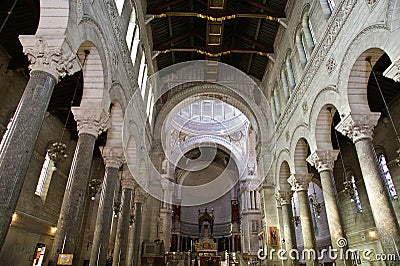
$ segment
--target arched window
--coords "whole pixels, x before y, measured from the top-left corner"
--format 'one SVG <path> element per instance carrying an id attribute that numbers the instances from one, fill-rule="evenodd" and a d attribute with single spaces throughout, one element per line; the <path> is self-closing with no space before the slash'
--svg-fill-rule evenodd
<path id="1" fill-rule="evenodd" d="M 305 51 L 307 55 L 307 57 L 310 57 L 313 50 L 315 46 L 315 37 L 312 25 L 310 20 L 308 11 L 305 11 L 303 14 L 301 23 L 302 27 L 303 34 L 302 35 L 302 40 L 301 40 L 305 49 Z"/>
<path id="2" fill-rule="evenodd" d="M 286 57 L 285 64 L 286 62 L 286 69 L 288 80 L 289 87 L 291 91 L 293 90 L 296 85 L 293 69 L 293 68 L 289 53 L 288 54 Z"/>
<path id="3" fill-rule="evenodd" d="M 288 84 L 286 74 L 284 70 L 284 68 L 282 68 L 281 73 L 281 77 L 282 87 L 284 94 L 285 100 L 287 101 L 289 99 L 290 95 L 289 87 Z"/>
<path id="4" fill-rule="evenodd" d="M 45 158 L 38 181 L 35 192 L 35 196 L 36 195 L 41 197 L 43 201 L 45 201 L 50 184 L 51 179 L 54 172 L 56 168 L 54 163 L 51 159 L 49 152 L 47 152 Z"/>
<path id="5" fill-rule="evenodd" d="M 271 113 L 274 124 L 278 123 L 277 122 L 277 117 L 275 104 L 274 99 L 275 98 L 271 97 L 270 102 Z"/>
<path id="6" fill-rule="evenodd" d="M 344 183 L 345 188 L 345 192 L 349 194 L 352 202 L 355 202 L 357 209 L 358 212 L 362 212 L 363 211 L 356 182 L 354 172 L 351 168 L 350 168 L 346 170 L 346 175 Z"/>
<path id="7" fill-rule="evenodd" d="M 121 15 L 123 8 L 125 0 L 115 0 L 115 2 L 119 15 Z"/>
<path id="8" fill-rule="evenodd" d="M 300 28 L 299 28 L 296 33 L 296 45 L 298 52 L 299 57 L 301 65 L 302 65 L 304 68 L 308 61 L 308 56 L 306 51 L 304 34 L 302 29 Z"/>
<path id="9" fill-rule="evenodd" d="M 377 161 L 381 175 L 389 195 L 391 199 L 397 199 L 397 192 L 394 185 L 393 180 L 389 171 L 389 169 L 387 165 L 387 163 L 385 155 L 383 153 L 379 153 L 381 154 L 377 157 Z"/>
<path id="10" fill-rule="evenodd" d="M 275 105 L 277 118 L 279 118 L 281 114 L 281 104 L 279 95 L 277 90 L 276 87 L 275 87 L 273 91 L 272 97 L 274 98 Z"/>
<path id="11" fill-rule="evenodd" d="M 128 26 L 126 37 L 126 41 L 128 46 L 128 48 L 131 52 L 131 59 L 133 63 L 135 63 L 137 54 L 137 52 L 140 40 L 140 36 L 139 27 L 137 23 L 135 8 L 133 6 L 130 19 Z"/>
<path id="12" fill-rule="evenodd" d="M 141 61 L 139 68 L 138 79 L 138 85 L 141 91 L 142 99 L 145 100 L 146 92 L 147 74 L 147 66 L 146 61 L 145 54 L 146 53 L 142 52 Z"/>

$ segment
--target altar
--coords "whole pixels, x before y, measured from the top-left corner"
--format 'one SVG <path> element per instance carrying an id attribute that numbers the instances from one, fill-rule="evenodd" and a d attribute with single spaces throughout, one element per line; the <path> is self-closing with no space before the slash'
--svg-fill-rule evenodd
<path id="1" fill-rule="evenodd" d="M 196 253 L 196 261 L 195 265 L 206 266 L 221 266 L 221 258 L 218 254 L 217 248 L 216 244 L 213 239 L 213 234 L 214 216 L 213 209 L 211 213 L 207 213 L 207 207 L 204 212 L 199 212 L 198 218 L 199 226 L 199 240 L 194 244 Z M 210 229 L 211 234 L 208 233 Z"/>

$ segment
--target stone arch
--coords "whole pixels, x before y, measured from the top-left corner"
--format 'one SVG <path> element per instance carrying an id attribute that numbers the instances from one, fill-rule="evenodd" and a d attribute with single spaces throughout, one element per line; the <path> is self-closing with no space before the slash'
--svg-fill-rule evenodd
<path id="1" fill-rule="evenodd" d="M 38 28 L 35 34 L 37 36 L 62 36 L 66 35 L 67 28 L 70 15 L 70 0 L 61 0 L 57 1 L 51 0 L 40 0 L 40 16 Z M 57 12 L 57 16 L 53 16 L 55 11 Z"/>
<path id="2" fill-rule="evenodd" d="M 354 63 L 352 68 L 350 72 L 348 83 L 348 98 L 351 111 L 357 113 L 370 113 L 370 108 L 368 103 L 367 94 L 367 90 L 369 77 L 371 72 L 371 68 L 370 64 L 366 59 L 371 57 L 371 64 L 374 65 L 377 61 L 384 53 L 384 51 L 378 48 L 373 48 L 365 51 L 360 55 Z"/>
<path id="3" fill-rule="evenodd" d="M 111 86 L 110 93 L 110 98 L 118 101 L 120 105 L 122 111 L 124 114 L 128 104 L 128 99 L 130 99 L 126 96 L 126 92 L 123 87 L 119 82 L 114 81 Z"/>
<path id="4" fill-rule="evenodd" d="M 295 171 L 296 174 L 307 174 L 308 170 L 306 158 L 308 157 L 308 151 L 309 145 L 306 139 L 304 138 L 299 138 L 296 144 L 295 149 L 293 155 Z"/>
<path id="5" fill-rule="evenodd" d="M 216 146 L 216 148 L 221 150 L 229 155 L 233 155 L 230 157 L 234 160 L 240 175 L 245 169 L 244 161 L 239 150 L 235 147 L 233 145 L 229 145 L 225 139 L 221 138 L 207 138 L 207 136 L 204 138 L 198 138 L 198 141 L 193 142 L 179 150 L 179 154 L 171 154 L 171 160 L 173 163 L 173 171 L 175 171 L 175 167 L 177 163 L 181 158 L 185 154 L 195 148 L 202 147 L 212 147 Z M 181 155 L 181 157 L 177 156 Z"/>
<path id="6" fill-rule="evenodd" d="M 331 128 L 333 115 L 334 115 L 340 105 L 340 97 L 336 91 L 335 92 L 335 87 L 327 87 L 320 92 L 317 96 L 311 109 L 309 119 L 310 131 L 314 137 L 316 142 L 315 148 L 319 150 L 332 150 L 331 135 Z M 337 111 L 341 113 L 341 109 Z M 311 152 L 315 152 L 312 149 Z"/>
<path id="7" fill-rule="evenodd" d="M 290 185 L 287 181 L 287 180 L 290 176 L 291 173 L 289 165 L 287 161 L 285 160 L 280 164 L 278 176 L 279 180 L 279 189 L 287 191 L 290 191 Z"/>
<path id="8" fill-rule="evenodd" d="M 253 128 L 257 134 L 257 141 L 268 140 L 267 136 L 271 134 L 272 127 L 270 127 L 264 113 L 262 114 L 260 109 L 251 108 L 245 100 L 237 93 L 232 89 L 216 84 L 209 84 L 194 84 L 178 92 L 173 96 L 169 100 L 161 109 L 157 114 L 154 126 L 154 140 L 161 140 L 162 130 L 162 126 L 168 115 L 176 105 L 189 98 L 192 97 L 208 96 L 225 102 L 240 110 L 244 114 L 245 114 L 250 121 Z"/>
<path id="9" fill-rule="evenodd" d="M 107 146 L 118 148 L 120 148 L 122 153 L 122 142 L 123 120 L 124 122 L 123 112 L 120 104 L 118 100 L 114 100 L 110 109 L 110 118 L 111 126 L 108 130 L 107 137 Z"/>
<path id="10" fill-rule="evenodd" d="M 361 31 L 353 40 L 347 49 L 345 55 L 343 56 L 344 60 L 341 62 L 338 80 L 338 89 L 340 95 L 347 95 L 344 100 L 348 102 L 342 102 L 343 112 L 348 113 L 353 112 L 359 112 L 363 110 L 370 112 L 366 96 L 367 85 L 365 83 L 363 88 L 359 90 L 362 96 L 358 96 L 360 103 L 355 102 L 356 97 L 350 97 L 351 93 L 356 93 L 357 91 L 354 87 L 353 92 L 349 92 L 347 88 L 351 85 L 352 75 L 356 75 L 356 72 L 350 73 L 354 70 L 357 71 L 358 68 L 356 62 L 359 61 L 362 69 L 364 65 L 364 75 L 363 72 L 360 73 L 365 82 L 365 69 L 367 69 L 363 63 L 368 63 L 369 68 L 370 70 L 369 62 L 362 62 L 367 57 L 369 52 L 376 53 L 372 61 L 372 66 L 376 61 L 378 54 L 386 53 L 393 62 L 394 56 L 398 54 L 398 38 L 390 38 L 390 34 L 385 25 L 378 24 L 370 26 Z M 352 79 L 359 84 L 359 80 Z"/>
<path id="11" fill-rule="evenodd" d="M 110 46 L 106 41 L 105 35 L 102 29 L 96 21 L 92 18 L 86 15 L 85 15 L 79 23 L 77 30 L 79 34 L 76 38 L 70 42 L 74 44 L 73 50 L 79 53 L 84 54 L 84 49 L 81 48 L 84 43 L 90 43 L 96 50 L 96 58 L 97 62 L 102 63 L 98 67 L 102 66 L 102 75 L 101 79 L 103 82 L 103 89 L 108 92 L 112 87 L 112 77 L 111 70 L 116 69 L 112 66 L 110 52 L 109 48 Z M 104 93 L 105 98 L 102 107 L 107 110 L 112 101 L 109 98 L 108 93 Z M 81 62 L 84 57 L 79 55 Z M 96 65 L 93 65 L 93 70 L 95 70 Z M 84 80 L 84 86 L 86 85 L 85 78 Z"/>
<path id="12" fill-rule="evenodd" d="M 80 46 L 77 53 L 83 66 L 82 71 L 84 84 L 83 87 L 83 93 L 81 102 L 80 107 L 88 107 L 90 108 L 102 106 L 104 110 L 108 110 L 109 100 L 105 101 L 106 92 L 105 88 L 104 73 L 104 67 L 97 48 L 92 42 L 88 41 L 84 41 Z"/>

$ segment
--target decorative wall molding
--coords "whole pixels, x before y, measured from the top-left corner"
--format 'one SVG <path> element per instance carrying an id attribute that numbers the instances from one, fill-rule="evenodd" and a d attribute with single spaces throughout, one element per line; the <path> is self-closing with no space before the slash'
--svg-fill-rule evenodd
<path id="1" fill-rule="evenodd" d="M 294 90 L 290 98 L 285 111 L 281 116 L 276 127 L 276 133 L 279 137 L 283 132 L 292 116 L 300 101 L 306 93 L 310 86 L 316 74 L 320 69 L 322 64 L 326 59 L 328 53 L 344 25 L 357 2 L 356 0 L 347 0 L 341 2 L 338 7 L 338 11 L 333 14 L 335 17 L 331 19 L 330 24 L 319 44 L 315 49 L 311 58 L 307 65 L 301 80 Z"/>

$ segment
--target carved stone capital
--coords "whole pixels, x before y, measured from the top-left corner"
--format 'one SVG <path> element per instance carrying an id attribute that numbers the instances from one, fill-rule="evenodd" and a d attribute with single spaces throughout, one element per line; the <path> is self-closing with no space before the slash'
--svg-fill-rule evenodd
<path id="1" fill-rule="evenodd" d="M 124 169 L 122 173 L 121 182 L 121 186 L 124 190 L 124 188 L 134 190 L 137 185 L 136 180 L 135 182 L 134 178 L 128 169 Z"/>
<path id="2" fill-rule="evenodd" d="M 292 191 L 288 191 L 280 190 L 276 192 L 275 195 L 276 200 L 282 205 L 284 205 L 291 204 L 291 200 L 293 193 Z"/>
<path id="3" fill-rule="evenodd" d="M 145 201 L 146 195 L 145 191 L 140 187 L 138 186 L 135 187 L 134 198 L 134 203 L 143 203 Z"/>
<path id="4" fill-rule="evenodd" d="M 287 181 L 292 186 L 292 190 L 297 191 L 308 191 L 309 183 L 311 182 L 313 175 L 314 174 L 294 174 L 290 176 Z"/>
<path id="5" fill-rule="evenodd" d="M 397 82 L 400 82 L 400 59 L 397 59 L 399 60 L 395 60 L 384 72 L 383 75 L 388 78 L 390 78 Z"/>
<path id="6" fill-rule="evenodd" d="M 332 171 L 334 166 L 334 163 L 337 158 L 339 151 L 337 150 L 317 150 L 309 156 L 306 160 L 308 162 L 313 166 L 316 168 L 319 173 L 323 171 Z"/>
<path id="7" fill-rule="evenodd" d="M 31 35 L 20 35 L 19 38 L 23 46 L 23 51 L 30 62 L 29 69 L 33 71 L 37 70 L 46 72 L 54 76 L 58 80 L 68 75 L 71 75 L 75 72 L 80 69 L 80 64 L 76 55 L 72 51 L 69 46 L 64 43 L 64 38 L 50 38 L 44 39 L 44 38 Z"/>
<path id="8" fill-rule="evenodd" d="M 119 169 L 124 162 L 124 158 L 122 148 L 119 148 L 106 146 L 102 149 L 102 155 L 105 165 L 106 169 L 108 167 Z"/>
<path id="9" fill-rule="evenodd" d="M 92 135 L 97 138 L 101 133 L 105 131 L 111 126 L 109 116 L 110 115 L 100 108 L 76 107 L 72 107 L 71 110 L 77 123 L 77 127 L 78 129 L 79 135 L 84 133 Z"/>
<path id="10" fill-rule="evenodd" d="M 377 112 L 371 112 L 364 114 L 349 114 L 343 118 L 340 123 L 336 126 L 336 130 L 337 130 L 344 135 L 347 136 L 355 143 L 363 139 L 372 139 L 374 127 L 377 125 L 378 120 L 381 114 Z"/>

